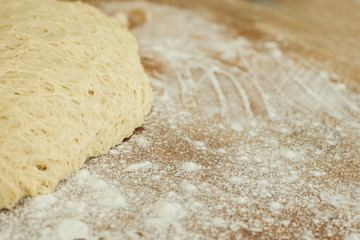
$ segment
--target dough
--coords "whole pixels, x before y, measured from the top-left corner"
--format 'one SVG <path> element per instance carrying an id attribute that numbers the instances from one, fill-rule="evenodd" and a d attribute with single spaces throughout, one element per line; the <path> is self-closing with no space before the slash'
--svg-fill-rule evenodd
<path id="1" fill-rule="evenodd" d="M 134 129 L 143 123 L 145 115 L 149 113 L 152 100 L 152 92 L 148 79 L 140 62 L 137 43 L 132 35 L 128 32 L 126 24 L 117 19 L 107 16 L 93 7 L 79 2 L 73 3 L 50 0 L 0 0 L 0 208 L 11 208 L 17 201 L 26 196 L 34 196 L 51 192 L 60 181 L 81 166 L 87 158 L 106 153 L 110 148 L 132 134 Z"/>

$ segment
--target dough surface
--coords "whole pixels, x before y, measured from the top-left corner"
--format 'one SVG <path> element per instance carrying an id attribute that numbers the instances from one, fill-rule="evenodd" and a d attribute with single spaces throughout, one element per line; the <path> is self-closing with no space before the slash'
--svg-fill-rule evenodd
<path id="1" fill-rule="evenodd" d="M 143 123 L 145 115 L 149 113 L 152 100 L 152 92 L 148 79 L 140 62 L 136 40 L 128 31 L 127 26 L 119 20 L 108 16 L 93 7 L 79 2 L 73 3 L 50 0 L 0 0 L 0 208 L 10 208 L 23 197 L 50 193 L 60 181 L 81 166 L 87 158 L 107 152 L 110 148 L 132 134 L 134 129 Z"/>

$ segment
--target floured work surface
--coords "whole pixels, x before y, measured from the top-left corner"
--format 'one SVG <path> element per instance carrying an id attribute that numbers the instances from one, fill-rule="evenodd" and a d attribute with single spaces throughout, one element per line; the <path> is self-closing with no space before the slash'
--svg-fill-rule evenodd
<path id="1" fill-rule="evenodd" d="M 121 17 L 129 15 L 133 32 L 139 42 L 141 55 L 154 90 L 154 106 L 146 124 L 129 139 L 113 149 L 106 155 L 88 160 L 81 170 L 61 182 L 53 194 L 24 200 L 11 211 L 3 211 L 0 215 L 0 235 L 5 238 L 22 239 L 76 238 L 97 239 L 101 238 L 190 239 L 232 239 L 259 237 L 267 238 L 341 238 L 356 239 L 360 237 L 360 194 L 359 177 L 360 97 L 358 83 L 353 72 L 331 58 L 309 50 L 301 50 L 301 44 L 288 41 L 280 34 L 272 39 L 270 34 L 259 37 L 260 27 L 255 31 L 235 31 L 223 22 L 216 22 L 217 17 L 200 11 L 153 3 L 135 2 L 106 3 L 96 4 L 107 13 Z M 244 6 L 255 9 L 260 14 L 267 14 L 272 9 L 244 1 Z"/>

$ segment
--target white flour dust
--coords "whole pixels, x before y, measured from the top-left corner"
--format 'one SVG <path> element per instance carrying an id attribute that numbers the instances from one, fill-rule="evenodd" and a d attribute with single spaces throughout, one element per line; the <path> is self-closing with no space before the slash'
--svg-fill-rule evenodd
<path id="1" fill-rule="evenodd" d="M 152 112 L 145 125 L 130 138 L 112 149 L 107 155 L 89 159 L 81 169 L 60 183 L 53 194 L 24 200 L 12 210 L 0 212 L 0 239 L 68 239 L 73 238 L 96 239 L 204 239 L 275 238 L 292 239 L 335 238 L 358 239 L 360 230 L 360 142 L 360 95 L 347 89 L 347 84 L 326 66 L 310 59 L 304 59 L 297 55 L 281 51 L 279 42 L 253 43 L 246 39 L 232 34 L 227 28 L 211 21 L 210 18 L 177 8 L 139 2 L 118 3 L 101 4 L 105 12 L 122 17 L 135 11 L 143 14 L 145 21 L 132 30 L 139 42 L 141 56 L 155 92 L 155 100 Z"/>

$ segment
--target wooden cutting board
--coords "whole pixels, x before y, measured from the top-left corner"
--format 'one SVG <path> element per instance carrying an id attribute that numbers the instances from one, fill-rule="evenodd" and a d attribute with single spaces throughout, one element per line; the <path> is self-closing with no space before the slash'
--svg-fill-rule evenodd
<path id="1" fill-rule="evenodd" d="M 244 239 L 252 238 L 275 239 L 360 239 L 360 87 L 360 46 L 360 2 L 353 0 L 340 1 L 332 0 L 274 1 L 214 0 L 183 1 L 179 0 L 154 0 L 150 1 L 88 1 L 108 14 L 121 18 L 128 18 L 129 26 L 138 41 L 143 64 L 154 88 L 155 99 L 152 111 L 144 126 L 136 130 L 133 136 L 114 148 L 106 155 L 88 160 L 80 170 L 61 182 L 53 194 L 32 199 L 25 199 L 12 210 L 0 212 L 0 238 L 11 239 Z"/>

